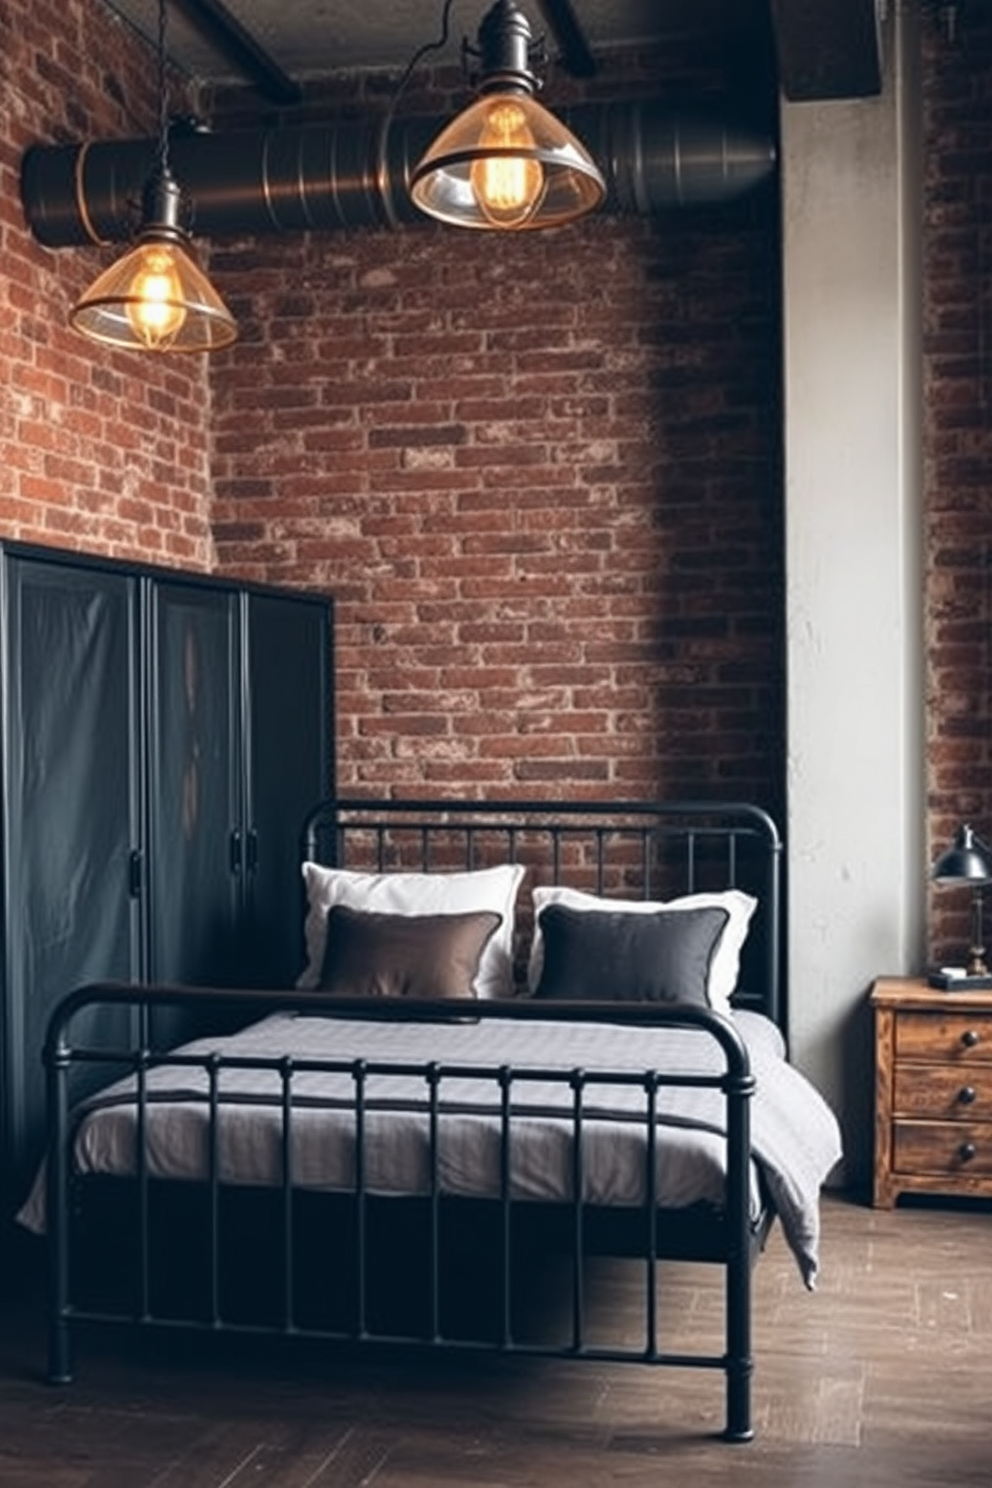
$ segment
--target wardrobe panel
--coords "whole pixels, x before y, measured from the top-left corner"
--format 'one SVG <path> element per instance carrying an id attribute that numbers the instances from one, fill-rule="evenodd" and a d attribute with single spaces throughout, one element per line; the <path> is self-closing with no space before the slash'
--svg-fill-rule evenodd
<path id="1" fill-rule="evenodd" d="M 7 1085 L 5 1151 L 14 1154 L 18 1181 L 40 1155 L 44 1130 L 44 1076 L 40 1056 L 49 1014 L 62 994 L 91 980 L 136 978 L 141 972 L 140 906 L 135 877 L 140 848 L 139 686 L 134 639 L 137 617 L 137 585 L 127 573 L 16 556 L 6 560 L 5 728 L 6 762 L 5 898 L 6 902 L 4 1064 Z M 86 1014 L 82 1024 L 92 1039 L 111 1042 L 123 1015 Z"/>
<path id="2" fill-rule="evenodd" d="M 193 582 L 155 580 L 150 587 L 151 692 L 148 739 L 150 980 L 224 986 L 237 981 L 237 968 L 232 962 L 243 872 L 240 848 L 243 790 L 241 766 L 238 591 Z"/>
<path id="3" fill-rule="evenodd" d="M 304 903 L 299 830 L 311 805 L 331 792 L 333 776 L 332 657 L 331 609 L 327 602 L 268 592 L 246 593 L 248 790 L 246 887 L 249 901 L 244 930 L 245 975 L 254 985 L 291 986 L 304 967 L 303 936 Z"/>

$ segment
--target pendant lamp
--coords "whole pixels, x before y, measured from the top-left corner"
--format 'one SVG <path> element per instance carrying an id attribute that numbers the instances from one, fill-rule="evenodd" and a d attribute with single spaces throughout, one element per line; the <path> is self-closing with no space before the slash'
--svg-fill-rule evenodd
<path id="1" fill-rule="evenodd" d="M 519 230 L 563 225 L 591 211 L 605 199 L 605 179 L 587 150 L 563 123 L 533 98 L 539 81 L 531 69 L 532 34 L 528 21 L 510 0 L 497 0 L 482 21 L 478 36 L 481 65 L 477 99 L 439 133 L 411 174 L 410 192 L 413 202 L 427 214 L 450 225 L 499 230 Z"/>
<path id="2" fill-rule="evenodd" d="M 237 326 L 228 308 L 196 262 L 189 235 L 182 223 L 183 195 L 169 168 L 169 130 L 166 79 L 166 0 L 158 0 L 158 69 L 159 129 L 156 160 L 143 190 L 141 219 L 133 247 L 98 277 L 70 312 L 70 324 L 85 336 L 104 345 L 155 352 L 201 352 L 221 348 L 236 340 Z"/>

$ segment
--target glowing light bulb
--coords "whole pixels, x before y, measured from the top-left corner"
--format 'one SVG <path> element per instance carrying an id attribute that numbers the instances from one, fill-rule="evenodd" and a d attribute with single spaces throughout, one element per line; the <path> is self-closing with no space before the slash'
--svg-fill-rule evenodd
<path id="1" fill-rule="evenodd" d="M 546 189 L 546 172 L 540 161 L 514 152 L 535 150 L 535 141 L 523 109 L 515 101 L 502 99 L 492 105 L 480 141 L 480 147 L 496 152 L 472 163 L 470 174 L 471 185 L 483 215 L 497 227 L 512 227 L 525 224 L 539 207 Z"/>
<path id="2" fill-rule="evenodd" d="M 168 344 L 182 328 L 186 318 L 181 281 L 171 248 L 163 244 L 149 244 L 144 247 L 141 264 L 131 283 L 126 309 L 127 316 L 135 333 L 147 348 L 154 350 Z"/>

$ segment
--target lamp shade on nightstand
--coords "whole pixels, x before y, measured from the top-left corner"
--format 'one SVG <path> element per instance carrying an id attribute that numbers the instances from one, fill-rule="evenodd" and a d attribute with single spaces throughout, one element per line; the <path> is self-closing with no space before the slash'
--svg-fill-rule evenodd
<path id="1" fill-rule="evenodd" d="M 933 865 L 931 876 L 939 884 L 952 884 L 967 881 L 974 884 L 992 882 L 992 860 L 989 850 L 969 825 L 965 824 L 958 829 L 953 845 L 942 854 Z"/>
<path id="2" fill-rule="evenodd" d="M 983 888 L 992 881 L 992 852 L 970 825 L 964 824 L 957 831 L 953 845 L 939 857 L 932 867 L 931 876 L 938 884 L 950 886 L 967 884 L 971 889 L 971 940 L 966 967 L 959 971 L 955 969 L 932 973 L 931 985 L 945 987 L 953 985 L 963 989 L 968 985 L 979 988 L 992 988 L 992 973 L 986 963 L 983 930 Z"/>

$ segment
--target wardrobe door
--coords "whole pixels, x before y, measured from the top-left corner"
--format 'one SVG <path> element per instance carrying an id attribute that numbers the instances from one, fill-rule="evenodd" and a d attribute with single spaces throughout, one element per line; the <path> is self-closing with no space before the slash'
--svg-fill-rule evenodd
<path id="1" fill-rule="evenodd" d="M 48 1017 L 59 997 L 85 982 L 106 979 L 129 980 L 141 975 L 139 675 L 137 584 L 127 572 L 9 553 L 4 556 L 6 592 L 4 723 L 7 770 L 4 843 L 5 944 L 4 1075 L 5 1152 L 16 1188 L 22 1187 L 42 1152 L 45 1126 L 45 1086 L 41 1055 Z M 75 1028 L 97 1043 L 116 1041 L 127 1013 L 102 1010 L 78 1018 Z"/>
<path id="2" fill-rule="evenodd" d="M 331 793 L 333 785 L 332 617 L 330 601 L 270 592 L 249 591 L 245 596 L 247 652 L 246 759 L 248 786 L 247 837 L 247 911 L 243 940 L 246 978 L 254 986 L 291 987 L 303 968 L 304 897 L 301 870 L 301 826 L 311 805 Z"/>
<path id="3" fill-rule="evenodd" d="M 148 718 L 149 976 L 151 981 L 223 986 L 237 980 L 233 958 L 241 896 L 242 865 L 239 846 L 243 803 L 240 762 L 239 604 L 237 591 L 202 582 L 155 578 L 149 583 L 150 703 Z M 185 1033 L 173 1023 L 170 1033 Z"/>

